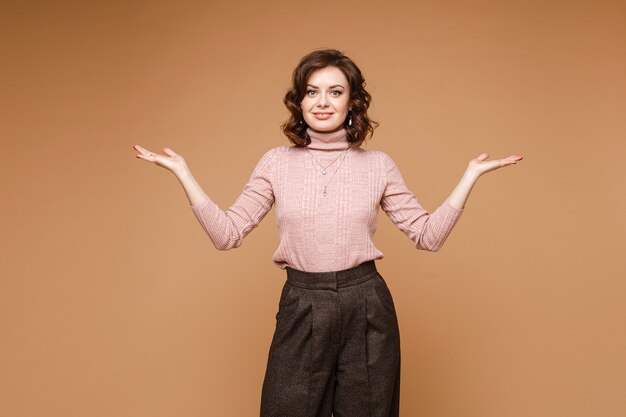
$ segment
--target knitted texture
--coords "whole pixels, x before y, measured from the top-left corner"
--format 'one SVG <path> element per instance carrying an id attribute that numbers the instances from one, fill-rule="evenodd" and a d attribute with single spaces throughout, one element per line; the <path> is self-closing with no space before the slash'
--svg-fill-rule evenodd
<path id="1" fill-rule="evenodd" d="M 282 270 L 288 266 L 302 271 L 317 272 L 335 271 L 350 268 L 369 260 L 382 259 L 384 254 L 374 245 L 373 239 L 377 226 L 377 213 L 380 206 L 397 227 L 411 240 L 418 250 L 438 251 L 464 211 L 451 206 L 447 200 L 431 214 L 425 210 L 405 184 L 399 169 L 390 156 L 381 151 L 349 147 L 345 128 L 328 134 L 307 129 L 312 141 L 307 149 L 294 146 L 279 146 L 270 149 L 261 157 L 239 197 L 231 207 L 224 211 L 208 196 L 201 204 L 189 206 L 217 249 L 226 250 L 239 247 L 245 238 L 261 221 L 274 204 L 280 240 L 271 260 Z M 326 175 L 322 175 L 322 167 L 327 167 Z M 326 185 L 327 195 L 322 194 Z"/>

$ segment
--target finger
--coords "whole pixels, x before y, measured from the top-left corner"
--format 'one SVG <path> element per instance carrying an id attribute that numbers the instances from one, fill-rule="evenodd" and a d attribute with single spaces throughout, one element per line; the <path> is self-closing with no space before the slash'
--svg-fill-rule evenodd
<path id="1" fill-rule="evenodd" d="M 133 148 L 134 148 L 141 153 L 135 156 L 138 158 L 143 159 L 150 162 L 156 162 L 158 154 L 153 153 L 142 147 L 138 145 L 134 145 Z"/>
<path id="2" fill-rule="evenodd" d="M 163 149 L 164 153 L 170 156 L 178 156 L 178 154 L 174 152 L 171 148 L 166 147 L 164 148 Z"/>
<path id="3" fill-rule="evenodd" d="M 521 156 L 517 155 L 512 155 L 505 159 L 509 164 L 516 164 L 519 160 L 523 159 Z"/>
<path id="4" fill-rule="evenodd" d="M 477 158 L 477 159 L 482 161 L 486 160 L 489 156 L 487 153 L 484 153 L 480 154 Z"/>
<path id="5" fill-rule="evenodd" d="M 143 159 L 150 162 L 155 162 L 157 159 L 157 155 L 150 153 L 149 153 L 145 155 L 141 154 L 136 155 L 137 158 Z"/>
<path id="6" fill-rule="evenodd" d="M 509 156 L 509 157 L 502 159 L 502 163 L 506 165 L 515 164 L 521 158 L 519 158 L 516 156 Z"/>
<path id="7" fill-rule="evenodd" d="M 153 154 L 152 152 L 138 145 L 134 145 L 133 147 L 139 152 L 143 155 L 148 155 Z"/>

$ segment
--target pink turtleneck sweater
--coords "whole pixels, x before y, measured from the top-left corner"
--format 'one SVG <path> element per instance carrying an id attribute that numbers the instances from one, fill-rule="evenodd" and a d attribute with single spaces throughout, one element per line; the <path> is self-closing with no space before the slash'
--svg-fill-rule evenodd
<path id="1" fill-rule="evenodd" d="M 242 193 L 231 207 L 224 212 L 208 197 L 203 203 L 189 206 L 217 249 L 224 250 L 240 247 L 246 235 L 254 229 L 274 205 L 280 240 L 272 259 L 279 268 L 289 267 L 310 272 L 323 272 L 347 269 L 369 260 L 383 258 L 383 253 L 374 245 L 373 238 L 375 232 L 378 208 L 382 208 L 394 224 L 407 235 L 419 250 L 438 251 L 463 212 L 451 206 L 447 200 L 435 211 L 429 214 L 418 202 L 414 194 L 408 190 L 394 161 L 384 152 L 360 148 L 349 148 L 345 129 L 330 133 L 322 133 L 308 129 L 311 140 L 309 149 L 292 146 L 280 146 L 272 148 L 261 157 Z M 324 176 L 320 165 L 329 168 Z M 326 184 L 327 194 L 323 196 L 323 189 Z"/>

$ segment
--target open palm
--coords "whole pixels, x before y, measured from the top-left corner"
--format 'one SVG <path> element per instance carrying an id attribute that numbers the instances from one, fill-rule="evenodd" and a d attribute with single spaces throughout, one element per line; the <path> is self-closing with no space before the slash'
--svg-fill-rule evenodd
<path id="1" fill-rule="evenodd" d="M 163 155 L 152 152 L 138 145 L 132 147 L 140 153 L 136 156 L 149 162 L 152 162 L 173 172 L 178 172 L 186 167 L 186 163 L 183 157 L 169 148 L 163 148 L 163 152 L 167 155 Z"/>
<path id="2" fill-rule="evenodd" d="M 468 170 L 472 171 L 478 176 L 505 166 L 507 166 L 515 164 L 523 158 L 519 155 L 512 155 L 504 159 L 486 160 L 490 156 L 486 153 L 482 153 L 476 158 L 469 161 L 468 166 Z"/>

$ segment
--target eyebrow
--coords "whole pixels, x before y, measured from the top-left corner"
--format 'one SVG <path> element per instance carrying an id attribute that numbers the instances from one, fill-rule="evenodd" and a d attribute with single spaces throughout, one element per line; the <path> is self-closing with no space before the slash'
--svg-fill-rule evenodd
<path id="1" fill-rule="evenodd" d="M 344 86 L 340 85 L 333 85 L 328 88 L 332 88 L 339 87 L 344 88 Z M 318 88 L 320 87 L 311 84 L 308 84 L 306 85 L 314 88 Z"/>

